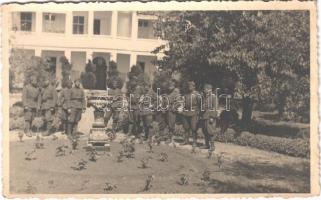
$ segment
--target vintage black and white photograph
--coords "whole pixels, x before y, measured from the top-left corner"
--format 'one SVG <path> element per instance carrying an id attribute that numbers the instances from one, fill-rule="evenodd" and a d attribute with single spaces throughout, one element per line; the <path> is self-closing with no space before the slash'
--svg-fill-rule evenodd
<path id="1" fill-rule="evenodd" d="M 319 190 L 318 174 L 317 89 L 316 40 L 315 7 L 313 2 L 298 2 L 297 8 L 290 1 L 291 8 L 284 7 L 285 3 L 277 7 L 261 4 L 255 10 L 251 1 L 247 3 L 253 7 L 247 9 L 245 4 L 220 9 L 210 2 L 193 4 L 188 10 L 189 3 L 168 4 L 167 8 L 140 3 L 134 8 L 131 2 L 118 7 L 118 3 L 98 2 L 80 3 L 5 3 L 1 6 L 2 30 L 2 61 L 5 75 L 3 93 L 7 98 L 7 114 L 2 115 L 8 122 L 4 129 L 4 156 L 6 165 L 4 186 L 7 195 L 68 194 L 208 194 L 317 194 Z"/>

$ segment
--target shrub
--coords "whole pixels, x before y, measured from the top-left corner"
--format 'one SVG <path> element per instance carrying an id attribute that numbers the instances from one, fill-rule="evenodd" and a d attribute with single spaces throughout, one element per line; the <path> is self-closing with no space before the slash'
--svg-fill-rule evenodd
<path id="1" fill-rule="evenodd" d="M 11 118 L 15 118 L 22 117 L 24 113 L 24 111 L 22 107 L 14 106 L 10 108 L 9 111 L 9 117 Z"/>
<path id="2" fill-rule="evenodd" d="M 96 85 L 96 77 L 94 71 L 95 73 L 95 65 L 89 60 L 85 68 L 85 72 L 82 72 L 81 77 L 80 77 L 82 85 L 84 89 L 94 89 Z"/>
<path id="3" fill-rule="evenodd" d="M 16 118 L 10 117 L 9 122 L 9 130 L 15 130 L 17 129 L 22 130 L 24 127 L 24 117 L 14 117 Z"/>
<path id="4" fill-rule="evenodd" d="M 256 135 L 249 132 L 243 132 L 236 138 L 235 133 L 232 129 L 228 129 L 224 135 L 218 135 L 220 134 L 215 135 L 214 139 L 218 141 L 225 142 L 229 142 L 244 146 L 248 146 L 268 151 L 271 151 L 292 156 L 299 157 L 309 157 L 310 153 L 310 147 L 309 140 L 307 139 L 295 138 L 297 139 L 283 138 L 270 136 L 260 135 Z"/>

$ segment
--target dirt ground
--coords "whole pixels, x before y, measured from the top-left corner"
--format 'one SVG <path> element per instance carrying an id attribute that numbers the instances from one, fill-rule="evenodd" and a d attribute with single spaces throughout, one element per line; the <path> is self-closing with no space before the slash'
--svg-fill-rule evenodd
<path id="1" fill-rule="evenodd" d="M 296 158 L 252 148 L 239 146 L 232 144 L 216 143 L 216 150 L 212 158 L 208 159 L 206 150 L 197 149 L 195 153 L 191 153 L 191 146 L 170 146 L 163 144 L 153 147 L 153 153 L 149 153 L 147 144 L 135 143 L 135 158 L 123 158 L 123 162 L 118 162 L 117 157 L 121 148 L 119 142 L 124 136 L 120 134 L 112 145 L 109 155 L 100 151 L 96 162 L 90 161 L 86 148 L 86 135 L 80 137 L 79 149 L 70 153 L 70 147 L 65 149 L 66 155 L 56 157 L 56 147 L 69 143 L 64 136 L 58 133 L 56 139 L 52 136 L 44 138 L 41 142 L 45 145 L 43 149 L 36 149 L 32 155 L 28 156 L 25 154 L 35 149 L 36 138 L 24 138 L 23 142 L 19 142 L 17 133 L 13 131 L 10 135 L 10 193 L 40 193 L 44 194 L 65 193 L 143 193 L 261 193 L 278 192 L 282 193 L 291 192 L 309 192 L 309 160 L 301 158 Z M 152 188 L 148 191 L 143 191 L 148 175 L 153 175 Z M 202 181 L 202 174 L 207 168 L 211 178 L 207 181 Z M 86 162 L 84 170 L 76 170 L 77 164 L 82 159 Z M 168 155 L 168 161 L 163 162 L 159 160 L 159 155 L 162 151 Z M 189 181 L 187 185 L 178 184 L 184 173 Z M 142 168 L 141 159 L 151 157 L 146 168 Z M 109 191 L 104 190 L 107 182 L 116 187 Z M 221 160 L 221 168 L 219 168 L 219 158 L 222 154 Z M 27 157 L 35 160 L 26 160 Z"/>

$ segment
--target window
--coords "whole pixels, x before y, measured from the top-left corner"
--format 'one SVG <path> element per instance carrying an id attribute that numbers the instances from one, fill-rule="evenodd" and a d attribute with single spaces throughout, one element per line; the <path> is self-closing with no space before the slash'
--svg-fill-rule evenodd
<path id="1" fill-rule="evenodd" d="M 100 35 L 100 19 L 94 19 L 94 27 L 93 28 L 95 29 L 93 30 L 95 35 Z"/>
<path id="2" fill-rule="evenodd" d="M 148 27 L 148 20 L 139 20 L 138 25 L 140 27 Z"/>
<path id="3" fill-rule="evenodd" d="M 84 34 L 84 16 L 74 16 L 73 19 L 73 34 Z"/>
<path id="4" fill-rule="evenodd" d="M 49 14 L 45 14 L 45 20 L 47 21 L 54 22 L 55 20 L 55 14 L 47 13 Z"/>
<path id="5" fill-rule="evenodd" d="M 28 12 L 22 12 L 20 16 L 20 25 L 21 25 L 20 27 L 21 31 L 32 31 L 32 13 Z"/>

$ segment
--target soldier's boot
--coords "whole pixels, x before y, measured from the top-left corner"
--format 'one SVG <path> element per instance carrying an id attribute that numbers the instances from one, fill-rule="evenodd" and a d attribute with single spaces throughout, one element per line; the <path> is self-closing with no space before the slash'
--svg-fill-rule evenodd
<path id="1" fill-rule="evenodd" d="M 24 131 L 27 137 L 32 137 L 31 130 L 30 131 L 31 124 L 30 126 L 31 122 L 29 121 L 25 121 L 25 124 Z"/>
<path id="2" fill-rule="evenodd" d="M 134 125 L 131 123 L 130 122 L 128 129 L 129 136 L 134 136 L 132 135 L 136 136 L 134 132 Z"/>
<path id="3" fill-rule="evenodd" d="M 192 146 L 195 147 L 197 146 L 197 132 L 195 131 L 192 132 L 193 138 L 193 142 Z"/>
<path id="4" fill-rule="evenodd" d="M 42 134 L 42 136 L 49 136 L 51 134 L 52 126 L 52 122 L 50 121 L 51 122 L 46 122 L 46 132 L 45 130 Z"/>
<path id="5" fill-rule="evenodd" d="M 210 141 L 210 148 L 209 148 L 212 152 L 216 150 L 215 149 L 214 138 L 212 137 Z"/>
<path id="6" fill-rule="evenodd" d="M 205 142 L 204 146 L 200 147 L 202 149 L 210 149 L 210 138 L 207 132 L 206 134 L 205 132 L 204 137 Z"/>
<path id="7" fill-rule="evenodd" d="M 66 134 L 69 140 L 72 141 L 73 137 L 73 124 L 71 123 L 67 123 L 66 128 Z"/>
<path id="8" fill-rule="evenodd" d="M 144 140 L 147 141 L 148 140 L 150 135 L 149 130 L 150 132 L 150 128 L 148 125 L 144 130 L 145 135 L 144 136 Z"/>
<path id="9" fill-rule="evenodd" d="M 179 145 L 188 145 L 189 143 L 189 130 L 185 130 L 184 138 L 184 142 Z"/>

